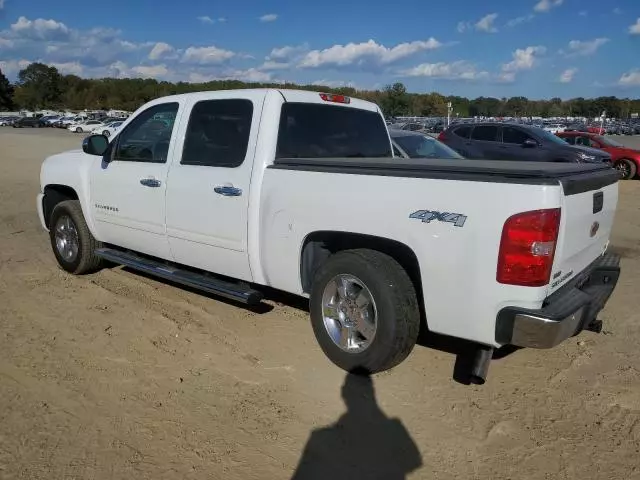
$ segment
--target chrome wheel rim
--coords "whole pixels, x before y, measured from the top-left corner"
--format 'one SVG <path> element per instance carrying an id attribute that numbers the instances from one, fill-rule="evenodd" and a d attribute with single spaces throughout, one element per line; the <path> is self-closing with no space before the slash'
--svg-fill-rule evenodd
<path id="1" fill-rule="evenodd" d="M 370 291 L 363 281 L 352 275 L 340 274 L 333 278 L 325 287 L 322 298 L 322 315 L 325 328 L 332 341 L 342 350 L 351 353 L 360 353 L 367 349 L 371 344 L 375 336 L 377 328 L 377 307 Z"/>
<path id="2" fill-rule="evenodd" d="M 629 166 L 624 162 L 620 162 L 616 165 L 616 169 L 619 171 L 620 175 L 624 178 L 626 178 L 629 176 L 630 170 Z"/>
<path id="3" fill-rule="evenodd" d="M 57 220 L 55 227 L 55 240 L 56 248 L 60 256 L 67 262 L 73 262 L 77 257 L 79 249 L 79 242 L 77 230 L 75 225 L 71 218 L 67 215 L 63 215 Z"/>

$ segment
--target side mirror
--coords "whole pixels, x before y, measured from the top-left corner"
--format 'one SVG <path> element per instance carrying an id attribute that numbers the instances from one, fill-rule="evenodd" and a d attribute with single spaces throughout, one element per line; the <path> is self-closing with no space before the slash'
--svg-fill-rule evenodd
<path id="1" fill-rule="evenodd" d="M 522 146 L 526 148 L 533 148 L 538 147 L 538 143 L 535 140 L 531 139 L 526 139 L 522 145 Z"/>
<path id="2" fill-rule="evenodd" d="M 103 135 L 94 134 L 87 137 L 83 140 L 82 146 L 83 152 L 91 155 L 103 156 L 107 149 L 109 145 L 109 140 Z"/>

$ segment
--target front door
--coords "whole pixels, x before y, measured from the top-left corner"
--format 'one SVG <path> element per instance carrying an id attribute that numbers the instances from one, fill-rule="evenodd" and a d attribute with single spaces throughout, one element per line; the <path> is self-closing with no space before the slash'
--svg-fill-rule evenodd
<path id="1" fill-rule="evenodd" d="M 502 147 L 499 159 L 504 160 L 537 161 L 542 160 L 542 153 L 537 141 L 533 138 L 524 130 L 515 126 L 510 126 L 506 125 L 502 127 Z M 526 143 L 529 141 L 536 142 L 530 144 Z"/>
<path id="2" fill-rule="evenodd" d="M 182 121 L 179 137 L 184 139 L 184 143 L 176 153 L 168 178 L 166 219 L 168 241 L 176 262 L 224 275 L 249 281 L 252 279 L 248 255 L 248 214 L 252 168 L 264 95 L 260 93 L 216 92 L 207 97 L 192 101 L 189 107 L 191 114 L 188 122 Z"/>
<path id="3" fill-rule="evenodd" d="M 98 235 L 102 241 L 162 258 L 171 259 L 165 228 L 165 199 L 168 165 L 167 159 L 175 142 L 174 125 L 179 109 L 179 103 L 172 102 L 153 105 L 135 117 L 112 142 L 111 147 L 102 161 L 96 162 L 91 171 L 91 205 Z"/>

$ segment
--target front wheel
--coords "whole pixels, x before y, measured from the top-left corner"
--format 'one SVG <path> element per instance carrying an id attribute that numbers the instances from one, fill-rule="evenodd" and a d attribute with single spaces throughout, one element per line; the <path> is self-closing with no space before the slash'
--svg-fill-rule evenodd
<path id="1" fill-rule="evenodd" d="M 82 128 L 79 127 L 75 129 L 76 133 L 81 133 L 83 132 Z"/>
<path id="2" fill-rule="evenodd" d="M 110 130 L 105 130 L 101 133 L 106 137 L 109 138 L 111 134 L 109 131 Z"/>
<path id="3" fill-rule="evenodd" d="M 615 163 L 615 167 L 618 171 L 622 179 L 626 180 L 634 178 L 637 172 L 637 168 L 636 163 L 629 159 L 622 159 Z"/>
<path id="4" fill-rule="evenodd" d="M 75 200 L 69 200 L 58 203 L 52 213 L 49 223 L 51 244 L 58 263 L 65 270 L 74 274 L 81 274 L 94 272 L 100 268 L 102 261 L 95 253 L 101 244 L 92 235 L 85 221 L 79 201 Z"/>
<path id="5" fill-rule="evenodd" d="M 415 346 L 420 327 L 420 313 L 415 289 L 407 273 L 398 262 L 389 256 L 374 250 L 358 249 L 340 252 L 331 256 L 319 269 L 315 277 L 310 298 L 310 313 L 313 330 L 319 344 L 326 355 L 334 364 L 347 371 L 360 371 L 374 373 L 390 369 L 403 361 Z"/>

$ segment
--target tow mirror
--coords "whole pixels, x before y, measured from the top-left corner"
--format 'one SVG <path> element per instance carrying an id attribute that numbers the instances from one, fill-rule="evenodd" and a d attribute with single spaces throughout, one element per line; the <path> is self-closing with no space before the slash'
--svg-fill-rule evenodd
<path id="1" fill-rule="evenodd" d="M 99 156 L 103 156 L 107 149 L 109 145 L 109 140 L 103 135 L 94 134 L 87 137 L 83 140 L 82 147 L 83 151 L 88 154 L 93 155 Z"/>

